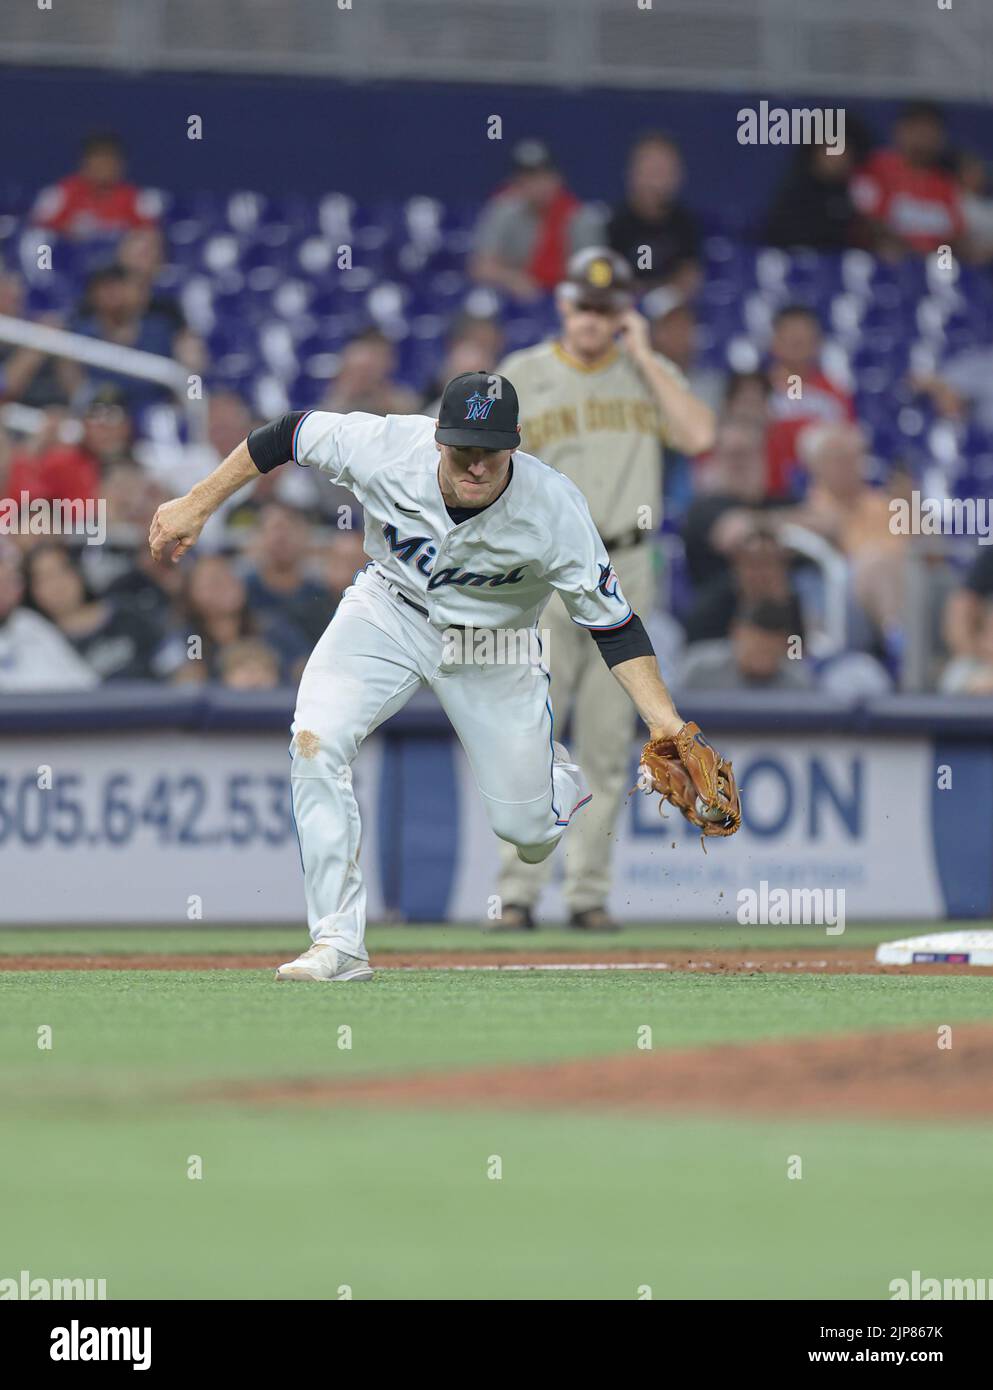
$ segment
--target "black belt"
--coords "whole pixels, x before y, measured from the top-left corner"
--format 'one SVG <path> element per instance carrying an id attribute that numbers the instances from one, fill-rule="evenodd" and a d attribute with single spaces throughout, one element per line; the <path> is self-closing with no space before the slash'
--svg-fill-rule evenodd
<path id="1" fill-rule="evenodd" d="M 407 596 L 397 589 L 395 591 L 397 596 L 402 602 L 410 607 L 427 619 L 430 615 L 428 610 L 407 597 Z"/>
<path id="2" fill-rule="evenodd" d="M 429 611 L 409 598 L 401 591 L 376 568 L 375 573 L 397 598 L 420 614 L 426 618 L 430 617 Z"/>
<path id="3" fill-rule="evenodd" d="M 609 552 L 638 546 L 648 539 L 650 534 L 648 530 L 637 527 L 609 539 L 602 538 L 605 549 Z"/>

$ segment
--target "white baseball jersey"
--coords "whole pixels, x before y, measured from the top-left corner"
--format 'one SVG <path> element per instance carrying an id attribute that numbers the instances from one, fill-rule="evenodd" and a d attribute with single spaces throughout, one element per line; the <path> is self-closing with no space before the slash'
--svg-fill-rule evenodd
<path id="1" fill-rule="evenodd" d="M 333 481 L 351 490 L 365 509 L 365 549 L 377 570 L 410 600 L 426 609 L 435 628 L 520 628 L 534 625 L 553 591 L 558 591 L 574 623 L 603 631 L 625 624 L 631 613 L 582 493 L 568 478 L 529 454 L 515 451 L 511 481 L 495 502 L 457 525 L 447 511 L 440 489 L 434 419 L 422 416 L 376 416 L 357 412 L 338 414 L 312 410 L 300 420 L 293 437 L 293 457 L 298 464 L 317 467 Z"/>

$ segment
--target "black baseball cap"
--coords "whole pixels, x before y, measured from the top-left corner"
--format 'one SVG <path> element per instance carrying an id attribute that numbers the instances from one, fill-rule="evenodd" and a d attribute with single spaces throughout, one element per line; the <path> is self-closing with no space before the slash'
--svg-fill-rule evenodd
<path id="1" fill-rule="evenodd" d="M 519 405 L 516 390 L 510 381 L 499 375 L 475 372 L 460 374 L 448 382 L 443 392 L 435 438 L 440 443 L 458 447 L 477 447 L 494 451 L 518 448 L 520 444 Z"/>

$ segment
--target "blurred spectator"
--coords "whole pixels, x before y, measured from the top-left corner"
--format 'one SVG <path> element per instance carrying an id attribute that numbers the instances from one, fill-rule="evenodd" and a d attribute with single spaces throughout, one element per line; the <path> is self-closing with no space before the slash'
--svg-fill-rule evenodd
<path id="1" fill-rule="evenodd" d="M 849 185 L 853 171 L 867 153 L 864 133 L 849 119 L 846 123 L 846 143 L 840 150 L 825 144 L 802 146 L 795 153 L 790 169 L 780 186 L 760 236 L 762 244 L 780 247 L 805 247 L 828 252 L 842 250 L 858 241 L 859 218 L 852 200 Z"/>
<path id="2" fill-rule="evenodd" d="M 894 681 L 881 662 L 867 652 L 843 650 L 816 662 L 814 667 L 817 690 L 846 702 L 862 699 L 867 699 L 891 693 L 894 687 Z"/>
<path id="3" fill-rule="evenodd" d="M 567 263 L 573 252 L 603 242 L 602 217 L 596 208 L 582 204 L 567 188 L 547 146 L 538 139 L 521 140 L 513 149 L 511 179 L 485 204 L 474 233 L 474 248 L 469 265 L 470 278 L 501 290 L 525 303 L 556 287 L 564 277 Z"/>
<path id="4" fill-rule="evenodd" d="M 673 363 L 683 373 L 694 396 L 705 403 L 717 416 L 726 388 L 725 373 L 701 363 L 699 353 L 699 326 L 695 309 L 679 290 L 671 287 L 660 287 L 649 292 L 642 301 L 641 311 L 649 321 L 652 349 Z M 672 521 L 678 521 L 690 504 L 694 490 L 695 459 L 671 448 L 667 453 L 663 479 L 665 514 Z"/>
<path id="5" fill-rule="evenodd" d="M 96 599 L 87 589 L 77 556 L 58 541 L 48 540 L 34 547 L 25 557 L 26 602 L 34 610 L 55 625 L 77 653 L 102 681 L 147 679 L 152 676 L 152 658 L 160 636 L 144 615 L 111 598 Z"/>
<path id="6" fill-rule="evenodd" d="M 947 597 L 942 619 L 942 637 L 950 656 L 959 663 L 975 663 L 983 657 L 990 606 L 993 601 L 993 545 L 985 544 L 978 547 L 978 552 L 963 581 Z"/>
<path id="7" fill-rule="evenodd" d="M 731 554 L 756 527 L 758 513 L 778 504 L 766 496 L 766 463 L 762 434 L 752 425 L 743 422 L 727 421 L 719 429 L 714 449 L 709 457 L 697 465 L 697 493 L 687 512 L 682 529 L 688 574 L 694 589 L 701 590 L 715 581 L 728 578 Z"/>
<path id="8" fill-rule="evenodd" d="M 332 598 L 327 588 L 306 575 L 306 565 L 310 541 L 310 524 L 302 514 L 278 502 L 269 502 L 261 509 L 257 532 L 252 539 L 252 550 L 255 562 L 245 579 L 248 605 L 253 613 L 269 615 L 300 630 L 312 647 L 324 632 L 333 612 Z"/>
<path id="9" fill-rule="evenodd" d="M 421 413 L 437 418 L 443 388 L 450 379 L 467 372 L 493 372 L 503 353 L 504 336 L 501 326 L 495 318 L 467 315 L 458 318 L 449 331 L 444 359 L 427 392 Z"/>
<path id="10" fill-rule="evenodd" d="M 108 464 L 101 480 L 100 492 L 105 508 L 107 534 L 104 544 L 83 546 L 79 556 L 82 573 L 88 589 L 93 595 L 124 603 L 129 610 L 144 616 L 154 629 L 157 642 L 166 626 L 171 602 L 178 591 L 181 576 L 177 566 L 159 566 L 152 561 L 147 542 L 148 529 L 156 508 L 167 496 L 142 469 L 128 458 Z"/>
<path id="11" fill-rule="evenodd" d="M 82 311 L 72 327 L 78 332 L 110 343 L 167 357 L 173 357 L 181 341 L 174 321 L 162 314 L 148 311 L 147 286 L 140 278 L 115 265 L 95 272 L 89 279 Z M 169 389 L 161 385 L 98 367 L 74 368 L 80 379 L 92 385 L 111 384 L 118 388 L 127 409 L 133 412 L 159 401 L 171 399 Z"/>
<path id="12" fill-rule="evenodd" d="M 827 377 L 821 367 L 822 335 L 820 322 L 814 311 L 804 305 L 793 304 L 782 307 L 774 316 L 768 373 L 771 390 L 769 405 L 771 420 L 767 441 L 769 469 L 768 492 L 775 496 L 789 495 L 797 464 L 797 439 L 803 429 L 815 422 L 829 423 L 855 420 L 855 405 L 851 395 Z"/>
<path id="13" fill-rule="evenodd" d="M 112 534 L 133 538 L 137 536 L 146 537 L 148 526 L 156 508 L 168 495 L 145 470 L 129 459 L 123 458 L 107 465 L 102 482 L 102 492 L 106 502 L 108 531 Z"/>
<path id="14" fill-rule="evenodd" d="M 310 650 L 307 640 L 297 628 L 271 613 L 253 613 L 248 604 L 246 586 L 229 560 L 221 555 L 199 556 L 185 574 L 185 582 L 174 631 L 163 662 L 177 681 L 198 683 L 219 678 L 221 659 L 227 647 L 246 638 L 259 638 L 273 651 L 278 661 L 281 681 L 294 681 L 299 677 Z M 197 647 L 190 639 L 200 639 Z"/>
<path id="15" fill-rule="evenodd" d="M 700 360 L 699 323 L 695 307 L 680 291 L 666 287 L 651 291 L 642 302 L 641 311 L 650 320 L 652 348 L 674 363 L 684 374 L 694 395 L 716 412 L 720 409 L 727 387 L 726 374 L 714 368 L 704 366 Z"/>
<path id="16" fill-rule="evenodd" d="M 866 481 L 867 466 L 865 438 L 858 426 L 849 423 L 811 426 L 800 438 L 801 459 L 811 479 L 804 503 L 792 514 L 795 522 L 829 539 L 850 561 L 852 597 L 860 610 L 870 618 L 876 636 L 890 660 L 899 659 L 905 620 L 904 607 L 906 538 L 893 532 L 888 498 Z M 854 645 L 863 645 L 856 631 Z"/>
<path id="17" fill-rule="evenodd" d="M 102 494 L 101 484 L 105 471 L 115 464 L 130 461 L 131 422 L 123 406 L 121 394 L 115 388 L 105 386 L 92 393 L 82 413 L 80 439 L 74 444 L 62 442 L 59 434 L 65 418 L 61 412 L 49 411 L 42 430 L 27 442 L 26 446 L 14 452 L 5 490 L 8 496 L 18 497 L 22 491 L 31 496 L 54 500 L 94 499 Z"/>
<path id="18" fill-rule="evenodd" d="M 218 662 L 221 684 L 231 689 L 274 689 L 280 684 L 280 671 L 278 658 L 271 648 L 258 639 L 247 638 L 230 642 L 220 653 Z"/>
<path id="19" fill-rule="evenodd" d="M 964 226 L 959 191 L 945 165 L 946 137 L 944 118 L 939 107 L 927 101 L 915 101 L 904 107 L 894 126 L 893 147 L 877 150 L 856 170 L 851 183 L 852 202 L 863 218 L 866 247 L 886 259 L 899 259 L 909 253 L 928 254 L 942 245 L 953 245 L 962 237 Z"/>
<path id="20" fill-rule="evenodd" d="M 990 179 L 989 167 L 983 158 L 969 152 L 961 152 L 956 160 L 956 175 L 964 223 L 964 240 L 961 250 L 965 258 L 973 264 L 985 265 L 993 259 L 993 190 Z"/>
<path id="21" fill-rule="evenodd" d="M 117 248 L 116 263 L 137 281 L 141 286 L 147 313 L 159 315 L 171 322 L 178 332 L 186 327 L 185 315 L 177 298 L 163 289 L 160 283 L 165 264 L 165 240 L 162 228 L 154 223 L 130 231 L 123 236 Z"/>
<path id="22" fill-rule="evenodd" d="M 169 561 L 155 561 L 146 543 L 136 545 L 118 574 L 106 587 L 103 596 L 114 602 L 124 601 L 156 635 L 159 642 L 168 629 L 173 611 L 178 605 L 185 584 L 183 569 Z M 154 657 L 154 671 L 157 676 L 167 669 L 159 665 L 159 653 Z"/>
<path id="23" fill-rule="evenodd" d="M 951 694 L 993 695 L 993 600 L 986 598 L 978 606 L 978 624 L 970 645 L 972 649 L 968 655 L 957 655 L 949 662 L 941 676 L 939 688 L 942 693 Z"/>
<path id="24" fill-rule="evenodd" d="M 324 576 L 332 597 L 332 613 L 346 590 L 351 584 L 357 573 L 370 562 L 363 548 L 364 543 L 362 533 L 358 531 L 343 531 L 338 533 L 326 550 Z"/>
<path id="25" fill-rule="evenodd" d="M 206 440 L 201 443 L 143 441 L 136 448 L 136 455 L 143 468 L 170 497 L 183 494 L 217 467 L 248 435 L 256 422 L 243 398 L 234 391 L 220 388 L 210 391 L 207 397 Z M 247 492 L 240 493 L 221 509 L 219 517 L 212 517 L 203 534 L 206 545 L 218 544 L 224 529 L 224 518 L 246 506 L 254 512 L 253 498 L 259 484 L 255 482 Z"/>
<path id="26" fill-rule="evenodd" d="M 125 181 L 125 157 L 121 141 L 113 134 L 93 134 L 84 142 L 79 170 L 40 192 L 31 217 L 36 224 L 66 235 L 80 238 L 96 234 L 119 232 L 153 222 L 157 215 L 157 199 Z"/>
<path id="27" fill-rule="evenodd" d="M 987 432 L 993 433 L 993 348 L 986 346 L 975 346 L 956 354 L 933 372 L 916 374 L 909 379 L 913 388 L 929 397 L 935 409 L 946 418 L 960 424 L 971 417 Z"/>
<path id="28" fill-rule="evenodd" d="M 764 600 L 746 607 L 734 618 L 729 638 L 695 645 L 688 649 L 678 684 L 681 691 L 719 691 L 738 690 L 809 689 L 813 684 L 810 667 L 801 660 L 788 656 L 789 639 L 798 635 L 794 626 L 795 610 L 791 605 Z"/>
<path id="29" fill-rule="evenodd" d="M 688 294 L 699 288 L 701 277 L 699 259 L 700 233 L 695 219 L 678 197 L 683 181 L 683 166 L 680 151 L 674 141 L 660 133 L 650 133 L 640 138 L 633 146 L 628 159 L 625 200 L 614 209 L 607 227 L 607 242 L 632 266 L 643 285 L 674 284 Z"/>
<path id="30" fill-rule="evenodd" d="M 727 555 L 728 568 L 701 587 L 685 622 L 687 642 L 691 643 L 721 639 L 728 635 L 735 615 L 743 606 L 769 601 L 788 607 L 792 613 L 790 631 L 802 636 L 804 628 L 801 605 L 792 582 L 790 556 L 777 539 L 773 530 L 756 522 Z"/>
<path id="31" fill-rule="evenodd" d="M 97 676 L 75 651 L 54 625 L 40 615 L 21 606 L 24 590 L 20 556 L 13 542 L 0 536 L 0 691 L 7 693 L 37 691 L 63 691 L 88 689 L 97 683 Z"/>
<path id="32" fill-rule="evenodd" d="M 396 355 L 392 342 L 378 330 L 372 329 L 363 333 L 347 344 L 343 351 L 336 376 L 319 408 L 330 412 L 345 413 L 355 410 L 379 415 L 415 413 L 419 404 L 416 392 L 394 381 Z"/>
<path id="33" fill-rule="evenodd" d="M 12 401 L 40 409 L 55 405 L 67 405 L 73 384 L 65 371 L 65 364 L 35 349 L 0 342 L 0 404 Z M 0 315 L 16 318 L 26 318 L 26 289 L 23 279 L 13 271 L 0 270 Z M 61 320 L 56 314 L 39 316 L 38 322 L 49 327 L 61 327 Z"/>
<path id="34" fill-rule="evenodd" d="M 726 385 L 721 416 L 724 421 L 748 425 L 760 431 L 765 439 L 770 421 L 770 410 L 769 406 L 770 384 L 768 376 L 760 371 L 731 373 Z"/>

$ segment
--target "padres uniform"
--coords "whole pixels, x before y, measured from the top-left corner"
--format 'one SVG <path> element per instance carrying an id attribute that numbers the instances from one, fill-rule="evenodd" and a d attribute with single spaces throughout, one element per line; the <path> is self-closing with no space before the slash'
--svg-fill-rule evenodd
<path id="1" fill-rule="evenodd" d="M 582 642 L 613 642 L 637 624 L 579 489 L 562 474 L 524 451 L 514 452 L 509 483 L 494 502 L 457 523 L 439 490 L 435 422 L 426 417 L 311 412 L 291 417 L 250 435 L 249 446 L 261 472 L 289 456 L 352 491 L 365 509 L 365 548 L 373 560 L 349 588 L 306 666 L 299 689 L 291 746 L 293 807 L 301 844 L 310 930 L 313 941 L 333 941 L 351 956 L 367 961 L 364 939 L 366 896 L 359 864 L 360 816 L 351 785 L 350 765 L 365 737 L 405 704 L 422 685 L 433 689 L 463 744 L 494 833 L 536 861 L 551 852 L 575 812 L 590 799 L 580 769 L 555 752 L 548 673 L 540 663 L 445 661 L 445 635 L 463 629 L 533 629 L 551 595 L 557 592 Z"/>
<path id="2" fill-rule="evenodd" d="M 660 524 L 662 503 L 662 451 L 666 427 L 653 392 L 629 358 L 617 348 L 590 368 L 573 358 L 556 342 L 548 342 L 511 354 L 497 369 L 516 384 L 521 406 L 522 446 L 569 478 L 584 495 L 633 611 L 646 613 L 652 607 L 654 584 L 652 535 Z M 562 603 L 552 600 L 541 621 L 549 634 L 548 660 L 560 728 L 572 711 L 571 747 L 590 784 L 594 799 L 565 845 L 565 895 L 569 909 L 575 913 L 605 905 L 610 887 L 610 847 L 621 800 L 629 785 L 631 744 L 634 726 L 631 707 L 602 661 L 577 631 Z M 512 854 L 503 854 L 499 891 L 503 903 L 532 907 L 551 869 L 524 865 Z M 684 385 L 685 377 L 665 358 L 657 360 Z"/>

